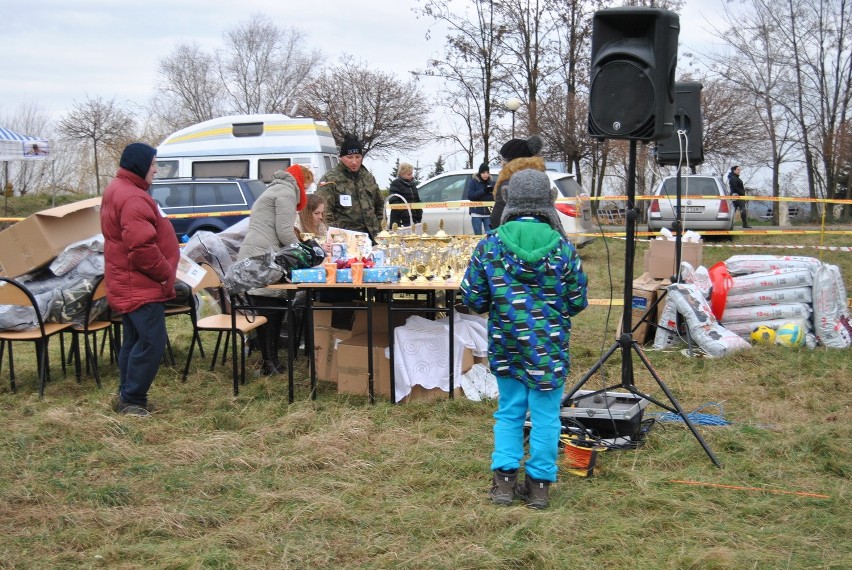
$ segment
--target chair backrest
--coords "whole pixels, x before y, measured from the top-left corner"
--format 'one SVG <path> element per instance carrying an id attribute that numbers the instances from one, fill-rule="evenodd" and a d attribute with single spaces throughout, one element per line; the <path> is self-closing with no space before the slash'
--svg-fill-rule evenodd
<path id="1" fill-rule="evenodd" d="M 13 279 L 4 277 L 0 277 L 0 305 L 8 305 L 25 307 L 29 307 L 33 309 L 39 328 L 44 336 L 45 333 L 44 322 L 37 302 L 35 298 L 32 294 L 24 285 Z"/>

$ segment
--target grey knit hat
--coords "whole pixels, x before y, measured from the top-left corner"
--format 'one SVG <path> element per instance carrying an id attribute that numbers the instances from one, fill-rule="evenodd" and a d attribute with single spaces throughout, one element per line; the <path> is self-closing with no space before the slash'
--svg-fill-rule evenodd
<path id="1" fill-rule="evenodd" d="M 501 224 L 505 224 L 509 220 L 524 216 L 534 216 L 546 222 L 555 230 L 565 235 L 563 227 L 554 204 L 557 196 L 557 190 L 551 186 L 550 180 L 546 173 L 532 169 L 524 169 L 513 174 L 507 183 L 506 196 L 506 204 L 501 217 Z"/>

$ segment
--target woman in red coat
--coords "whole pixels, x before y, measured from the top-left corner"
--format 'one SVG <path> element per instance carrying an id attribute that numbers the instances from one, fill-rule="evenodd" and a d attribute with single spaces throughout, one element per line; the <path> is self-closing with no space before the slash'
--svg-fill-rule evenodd
<path id="1" fill-rule="evenodd" d="M 179 255 L 179 247 L 173 227 L 147 191 L 157 171 L 155 149 L 143 143 L 131 143 L 124 149 L 117 174 L 104 191 L 101 209 L 101 224 L 104 240 L 105 276 L 108 302 L 113 309 L 123 314 L 123 340 L 118 359 L 120 377 L 118 397 L 114 409 L 120 413 L 149 416 L 147 393 L 156 375 L 166 345 L 165 302 L 175 297 L 174 285 Z"/>

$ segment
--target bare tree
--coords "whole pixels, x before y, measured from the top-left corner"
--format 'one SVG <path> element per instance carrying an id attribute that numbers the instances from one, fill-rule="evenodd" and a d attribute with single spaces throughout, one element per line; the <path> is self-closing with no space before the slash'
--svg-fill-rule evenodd
<path id="1" fill-rule="evenodd" d="M 197 44 L 179 44 L 170 55 L 160 60 L 159 65 L 160 81 L 158 87 L 158 93 L 150 110 L 172 131 L 178 130 L 192 124 L 215 118 L 223 114 L 222 96 L 223 88 L 218 76 L 215 59 L 209 54 L 203 52 Z"/>
<path id="2" fill-rule="evenodd" d="M 414 82 L 403 83 L 392 75 L 370 69 L 366 63 L 355 61 L 350 55 L 343 55 L 338 64 L 325 72 L 320 78 L 304 87 L 300 101 L 302 111 L 314 117 L 326 120 L 335 138 L 340 141 L 344 133 L 349 132 L 357 135 L 363 141 L 365 155 L 372 151 L 374 157 L 386 157 L 397 151 L 408 151 L 417 149 L 430 137 L 428 119 L 430 110 L 426 96 L 421 93 Z"/>
<path id="3" fill-rule="evenodd" d="M 115 99 L 105 101 L 98 97 L 88 99 L 81 103 L 75 102 L 71 110 L 58 122 L 58 130 L 68 138 L 85 143 L 90 142 L 93 155 L 95 179 L 97 194 L 101 194 L 101 187 L 98 152 L 102 146 L 124 140 L 130 134 L 134 127 L 134 120 L 116 104 Z"/>
<path id="4" fill-rule="evenodd" d="M 317 50 L 308 52 L 304 50 L 304 34 L 294 28 L 281 28 L 272 23 L 263 14 L 257 14 L 225 33 L 225 47 L 217 53 L 218 71 L 226 92 L 229 105 L 235 112 L 248 114 L 259 113 L 279 113 L 292 114 L 296 113 L 295 98 L 299 87 L 319 65 L 323 55 Z"/>
<path id="5" fill-rule="evenodd" d="M 501 44 L 506 33 L 506 25 L 499 21 L 497 1 L 489 0 L 466 0 L 462 2 L 447 0 L 426 0 L 421 12 L 446 26 L 447 30 L 444 60 L 430 59 L 427 69 L 421 74 L 440 78 L 458 88 L 452 91 L 462 94 L 465 101 L 478 102 L 471 119 L 476 126 L 474 137 L 482 141 L 480 146 L 477 140 L 471 140 L 464 147 L 469 148 L 482 147 L 486 163 L 489 159 L 492 130 L 492 111 L 501 107 L 496 98 L 497 88 L 504 79 L 499 75 L 500 61 L 504 54 Z"/>
<path id="6" fill-rule="evenodd" d="M 782 103 L 786 96 L 785 90 L 794 82 L 794 75 L 784 50 L 780 31 L 774 19 L 771 8 L 763 5 L 762 0 L 752 0 L 752 11 L 733 14 L 727 8 L 724 15 L 725 31 L 714 30 L 714 34 L 726 43 L 731 54 L 721 53 L 710 56 L 716 74 L 737 89 L 745 100 L 751 102 L 763 126 L 764 133 L 770 147 L 770 159 L 767 165 L 772 171 L 772 197 L 780 197 L 781 165 L 788 161 L 793 146 L 796 142 L 796 135 L 790 121 L 791 117 Z M 779 223 L 779 209 L 775 208 L 773 213 L 774 223 Z"/>

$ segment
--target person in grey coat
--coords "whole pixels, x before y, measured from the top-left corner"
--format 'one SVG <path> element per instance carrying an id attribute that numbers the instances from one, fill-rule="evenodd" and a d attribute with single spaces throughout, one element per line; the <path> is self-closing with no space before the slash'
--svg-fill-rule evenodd
<path id="1" fill-rule="evenodd" d="M 272 251 L 277 251 L 299 241 L 294 229 L 298 212 L 304 208 L 307 202 L 306 189 L 314 180 L 313 174 L 306 166 L 294 165 L 287 169 L 275 172 L 271 183 L 252 207 L 248 230 L 238 253 L 238 260 L 266 254 Z M 261 369 L 261 374 L 268 375 L 278 374 L 283 371 L 278 355 L 279 341 L 283 323 L 284 313 L 281 309 L 286 301 L 275 295 L 275 292 L 262 289 L 255 289 L 248 292 L 249 300 L 259 308 L 258 313 L 267 318 L 267 324 L 258 328 L 257 333 L 263 361 Z"/>

